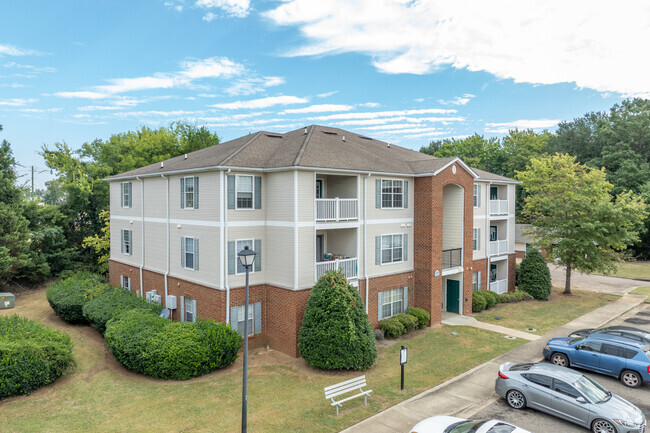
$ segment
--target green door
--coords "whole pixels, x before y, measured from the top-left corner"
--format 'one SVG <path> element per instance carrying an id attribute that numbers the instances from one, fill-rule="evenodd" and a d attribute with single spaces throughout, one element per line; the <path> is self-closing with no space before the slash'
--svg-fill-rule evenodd
<path id="1" fill-rule="evenodd" d="M 447 312 L 458 313 L 459 315 L 460 311 L 459 305 L 460 303 L 460 288 L 459 281 L 455 280 L 448 279 L 447 282 L 446 292 L 447 306 Z"/>

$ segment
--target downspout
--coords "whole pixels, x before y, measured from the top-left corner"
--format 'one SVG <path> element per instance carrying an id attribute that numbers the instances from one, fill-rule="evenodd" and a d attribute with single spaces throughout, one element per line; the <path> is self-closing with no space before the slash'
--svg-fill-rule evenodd
<path id="1" fill-rule="evenodd" d="M 226 197 L 222 201 L 222 221 L 223 219 L 222 229 L 224 233 L 223 238 L 223 245 L 227 245 L 228 239 L 228 216 L 227 193 L 227 175 L 232 171 L 229 167 L 224 176 L 224 181 L 222 184 L 222 197 Z M 230 323 L 230 319 L 229 315 L 230 311 L 230 297 L 229 276 L 227 267 L 228 265 L 228 260 L 227 255 L 225 252 L 222 256 L 223 265 L 222 270 L 224 277 L 226 292 L 226 324 Z"/>
<path id="2" fill-rule="evenodd" d="M 364 195 L 363 199 L 364 205 L 364 225 L 363 229 L 364 241 L 364 267 L 365 289 L 365 306 L 366 314 L 368 314 L 369 290 L 369 285 L 367 267 L 367 180 L 371 175 L 371 173 L 368 173 L 367 177 L 364 177 Z"/>
<path id="3" fill-rule="evenodd" d="M 485 243 L 487 261 L 486 278 L 486 289 L 491 291 L 490 280 L 490 272 L 491 258 L 489 249 L 490 247 L 490 189 L 492 182 L 488 182 L 486 190 L 486 194 L 487 198 L 486 203 L 486 228 L 484 238 L 488 240 Z"/>
<path id="4" fill-rule="evenodd" d="M 164 275 L 165 297 L 165 305 L 166 305 L 168 293 L 168 278 L 170 267 L 170 225 L 169 202 L 169 179 L 170 178 L 161 173 L 161 177 L 166 180 L 166 225 L 167 229 L 166 240 L 166 270 Z"/>
<path id="5" fill-rule="evenodd" d="M 136 180 L 140 181 L 141 189 L 141 263 L 139 269 L 140 292 L 140 296 L 143 297 L 143 270 L 145 257 L 144 252 L 144 237 L 145 229 L 144 225 L 145 221 L 144 214 L 144 180 L 137 176 L 136 175 Z"/>

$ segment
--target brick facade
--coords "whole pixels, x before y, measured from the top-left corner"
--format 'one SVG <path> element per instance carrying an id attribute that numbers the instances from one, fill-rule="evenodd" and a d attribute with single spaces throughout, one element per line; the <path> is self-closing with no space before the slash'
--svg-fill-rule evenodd
<path id="1" fill-rule="evenodd" d="M 516 289 L 516 253 L 508 255 L 508 292 L 514 292 Z"/>
<path id="2" fill-rule="evenodd" d="M 478 260 L 474 260 L 472 266 L 472 272 L 481 272 L 481 280 L 480 284 L 481 290 L 485 290 L 489 288 L 489 275 L 488 262 L 487 258 Z"/>

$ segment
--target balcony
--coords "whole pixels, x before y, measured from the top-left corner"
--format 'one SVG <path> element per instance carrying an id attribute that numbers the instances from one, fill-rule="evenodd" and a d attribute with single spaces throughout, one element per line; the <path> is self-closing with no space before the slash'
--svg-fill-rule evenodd
<path id="1" fill-rule="evenodd" d="M 320 262 L 316 262 L 316 280 L 318 280 L 322 275 L 331 270 L 341 270 L 348 280 L 357 278 L 357 257 L 352 258 L 338 259 Z"/>
<path id="2" fill-rule="evenodd" d="M 490 214 L 493 215 L 507 215 L 508 213 L 508 200 L 504 200 L 492 199 L 490 201 Z"/>
<path id="3" fill-rule="evenodd" d="M 442 250 L 442 269 L 446 269 L 453 268 L 461 266 L 462 254 L 462 248 L 458 248 L 456 249 Z"/>
<path id="4" fill-rule="evenodd" d="M 506 240 L 489 241 L 489 252 L 490 256 L 502 255 L 508 253 L 508 240 L 506 239 Z"/>
<path id="5" fill-rule="evenodd" d="M 493 281 L 490 282 L 490 290 L 495 293 L 502 294 L 507 292 L 507 281 L 508 280 L 504 279 L 503 280 L 499 280 Z"/>
<path id="6" fill-rule="evenodd" d="M 343 199 L 336 197 L 338 198 L 319 198 L 315 199 L 316 205 L 316 221 L 323 222 L 352 221 L 358 219 L 358 199 L 354 198 L 347 198 Z"/>

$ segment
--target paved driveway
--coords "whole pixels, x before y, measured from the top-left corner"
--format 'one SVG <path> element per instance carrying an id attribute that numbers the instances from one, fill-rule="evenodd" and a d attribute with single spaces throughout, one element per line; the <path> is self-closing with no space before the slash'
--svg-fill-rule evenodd
<path id="1" fill-rule="evenodd" d="M 605 293 L 618 295 L 622 295 L 639 286 L 650 286 L 650 282 L 646 281 L 607 276 L 588 274 L 583 274 L 573 271 L 571 275 L 571 289 L 592 291 L 600 293 Z M 565 288 L 566 269 L 552 264 L 548 264 L 551 273 L 551 277 L 553 286 Z"/>
<path id="2" fill-rule="evenodd" d="M 578 426 L 532 409 L 516 410 L 510 408 L 504 400 L 499 399 L 471 417 L 475 419 L 485 419 L 496 418 L 511 422 L 534 433 L 560 432 L 565 433 L 583 433 L 588 430 Z M 619 395 L 639 407 L 644 413 L 646 417 L 650 422 L 650 384 L 645 384 L 636 389 L 627 388 L 617 379 L 607 376 L 582 370 L 578 370 L 592 378 L 614 393 Z M 612 323 L 638 327 L 650 331 L 650 304 L 643 305 Z M 632 322 L 626 321 L 633 318 Z"/>

